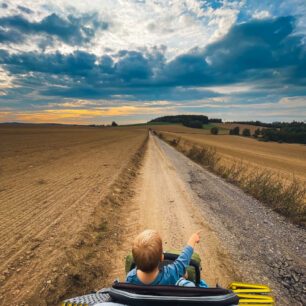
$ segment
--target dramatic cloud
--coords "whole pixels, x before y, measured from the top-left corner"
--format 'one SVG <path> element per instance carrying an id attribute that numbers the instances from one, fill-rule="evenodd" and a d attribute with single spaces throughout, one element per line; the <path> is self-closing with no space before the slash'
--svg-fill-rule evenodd
<path id="1" fill-rule="evenodd" d="M 21 11 L 27 14 L 30 14 L 34 12 L 30 9 L 26 7 L 19 5 L 16 7 Z"/>
<path id="2" fill-rule="evenodd" d="M 79 18 L 74 17 L 70 15 L 65 19 L 58 16 L 58 15 L 54 13 L 37 22 L 32 22 L 21 15 L 17 15 L 0 18 L 0 25 L 3 29 L 0 33 L 0 42 L 8 41 L 21 44 L 28 35 L 39 34 L 43 34 L 53 36 L 69 45 L 78 45 L 89 42 L 95 35 L 95 31 L 98 29 L 106 30 L 108 28 L 108 24 L 104 22 L 99 22 L 96 14 L 92 15 L 85 15 Z M 33 11 L 21 6 L 17 7 L 28 14 Z M 8 38 L 14 36 L 15 32 L 18 36 L 18 40 L 14 38 Z"/>
<path id="3" fill-rule="evenodd" d="M 37 6 L 26 7 L 18 0 L 15 4 L 1 5 L 4 12 L 0 17 L 0 109 L 8 115 L 15 106 L 16 113 L 28 115 L 19 118 L 30 118 L 31 111 L 37 112 L 38 120 L 56 109 L 51 118 L 61 115 L 60 108 L 73 116 L 84 119 L 115 116 L 147 120 L 158 113 L 202 112 L 226 119 L 237 119 L 233 112 L 241 112 L 246 119 L 253 119 L 244 113 L 251 109 L 261 118 L 266 118 L 261 111 L 270 109 L 269 121 L 282 118 L 302 119 L 305 115 L 306 87 L 306 35 L 303 31 L 303 22 L 298 14 L 277 16 L 277 10 L 268 0 L 255 7 L 244 1 L 215 1 L 209 2 L 193 0 L 173 4 L 163 1 L 127 1 L 122 4 L 114 0 L 111 4 L 107 0 L 100 2 L 103 10 L 97 11 L 92 3 L 87 10 L 79 3 L 61 9 L 55 0 L 48 6 L 41 0 Z M 98 109 L 107 105 L 124 109 L 129 112 L 111 112 L 106 109 Z M 284 112 L 277 112 L 274 107 L 282 108 Z M 288 5 L 281 2 L 282 11 Z M 293 103 L 299 111 L 295 112 L 292 108 Z M 281 115 L 288 110 L 288 116 Z M 70 112 L 68 108 L 79 110 Z M 86 103 L 77 103 L 80 99 Z"/>

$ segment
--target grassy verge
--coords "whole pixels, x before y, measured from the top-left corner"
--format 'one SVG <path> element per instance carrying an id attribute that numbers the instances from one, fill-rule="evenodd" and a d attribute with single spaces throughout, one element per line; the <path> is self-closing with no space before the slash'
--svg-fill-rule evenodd
<path id="1" fill-rule="evenodd" d="M 144 126 L 165 125 L 182 125 L 182 123 L 178 123 L 164 122 L 151 122 L 147 123 L 138 123 L 132 124 L 120 125 L 121 127 L 130 126 Z"/>
<path id="2" fill-rule="evenodd" d="M 303 184 L 293 177 L 289 184 L 283 181 L 278 174 L 266 169 L 254 168 L 253 166 L 251 171 L 248 164 L 242 161 L 237 161 L 225 166 L 222 162 L 222 158 L 213 147 L 206 147 L 197 145 L 191 142 L 161 133 L 157 133 L 158 137 L 164 140 L 191 159 L 212 172 L 220 176 L 226 180 L 237 185 L 246 192 L 288 218 L 293 222 L 306 227 L 306 208 L 305 201 L 306 189 Z"/>

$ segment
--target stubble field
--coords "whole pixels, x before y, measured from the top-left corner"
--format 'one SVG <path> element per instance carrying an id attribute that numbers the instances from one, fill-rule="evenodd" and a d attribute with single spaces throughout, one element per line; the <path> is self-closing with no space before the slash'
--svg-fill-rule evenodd
<path id="1" fill-rule="evenodd" d="M 248 164 L 252 168 L 269 169 L 275 173 L 279 173 L 284 180 L 290 179 L 291 180 L 293 176 L 304 182 L 306 181 L 306 147 L 301 144 L 291 144 L 271 142 L 261 142 L 253 138 L 233 135 L 226 135 L 219 133 L 222 135 L 211 135 L 209 131 L 188 128 L 186 127 L 171 125 L 173 126 L 154 126 L 154 130 L 158 132 L 164 132 L 165 136 L 174 137 L 179 137 L 183 140 L 192 143 L 204 146 L 208 146 L 216 148 L 217 153 L 221 155 L 223 164 L 229 165 L 234 161 L 238 162 L 242 161 Z"/>
<path id="2" fill-rule="evenodd" d="M 121 220 L 116 211 L 106 203 L 111 201 L 120 202 L 120 195 L 109 196 L 115 182 L 125 173 L 131 173 L 131 177 L 135 175 L 132 169 L 136 154 L 144 143 L 147 136 L 146 129 L 141 127 L 117 128 L 70 127 L 66 126 L 0 125 L 0 154 L 1 158 L 0 177 L 0 304 L 37 305 L 53 304 L 68 292 L 71 287 L 81 293 L 90 290 L 84 287 L 92 282 L 88 277 L 103 285 L 103 270 L 106 265 L 103 261 L 107 255 L 109 240 L 114 240 L 111 235 L 116 235 L 112 229 Z M 94 254 L 99 247 L 91 245 L 93 240 L 105 247 L 104 253 Z M 82 275 L 88 263 L 95 259 L 96 266 L 92 261 L 86 272 Z"/>

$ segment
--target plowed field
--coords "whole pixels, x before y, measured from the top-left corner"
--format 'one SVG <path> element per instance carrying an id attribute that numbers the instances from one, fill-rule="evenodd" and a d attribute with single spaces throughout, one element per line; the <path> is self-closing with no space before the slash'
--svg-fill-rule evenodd
<path id="1" fill-rule="evenodd" d="M 0 154 L 1 158 L 0 173 L 0 304 L 11 305 L 19 304 L 32 298 L 32 304 L 46 304 L 46 299 L 41 302 L 36 300 L 46 292 L 57 294 L 57 288 L 52 276 L 64 273 L 70 248 L 80 242 L 78 234 L 86 228 L 92 222 L 95 211 L 110 190 L 110 186 L 127 166 L 144 141 L 147 134 L 145 129 L 132 127 L 128 128 L 104 128 L 19 125 L 0 125 Z M 105 219 L 109 218 L 106 210 Z M 78 265 L 77 261 L 71 265 Z M 71 276 L 66 273 L 66 278 Z M 77 248 L 73 248 L 77 254 Z M 87 254 L 89 260 L 91 255 Z"/>

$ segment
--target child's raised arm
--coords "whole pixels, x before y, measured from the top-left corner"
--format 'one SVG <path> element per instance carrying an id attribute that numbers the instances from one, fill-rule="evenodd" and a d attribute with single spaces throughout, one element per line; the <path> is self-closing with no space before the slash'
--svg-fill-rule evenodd
<path id="1" fill-rule="evenodd" d="M 187 244 L 184 249 L 180 255 L 173 263 L 168 265 L 164 267 L 164 275 L 166 276 L 168 285 L 169 284 L 175 284 L 178 280 L 179 278 L 184 276 L 186 272 L 186 268 L 189 266 L 192 255 L 194 250 L 195 244 L 199 242 L 200 240 L 200 234 L 202 230 L 200 230 L 192 234 L 187 243 Z"/>
<path id="2" fill-rule="evenodd" d="M 195 244 L 200 242 L 200 234 L 202 231 L 203 230 L 198 230 L 198 231 L 192 234 L 187 243 L 187 245 L 191 246 L 193 249 L 195 246 Z"/>

